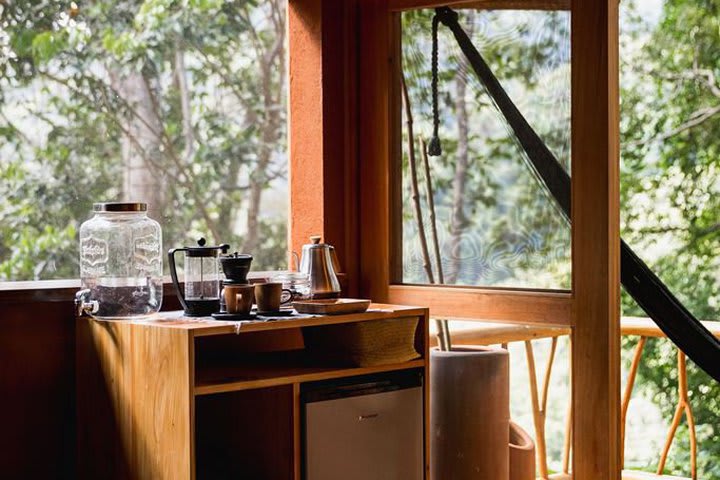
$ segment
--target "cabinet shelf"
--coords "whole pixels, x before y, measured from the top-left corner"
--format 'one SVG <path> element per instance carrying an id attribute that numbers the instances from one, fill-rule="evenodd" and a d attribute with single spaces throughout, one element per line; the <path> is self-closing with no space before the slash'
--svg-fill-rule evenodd
<path id="1" fill-rule="evenodd" d="M 295 352 L 274 353 L 270 355 L 261 355 L 227 364 L 198 366 L 195 373 L 196 380 L 194 390 L 196 396 L 277 386 L 321 380 L 424 367 L 425 361 L 420 359 L 399 363 L 367 367 L 352 367 L 332 365 L 324 365 L 313 359 L 303 351 Z"/>

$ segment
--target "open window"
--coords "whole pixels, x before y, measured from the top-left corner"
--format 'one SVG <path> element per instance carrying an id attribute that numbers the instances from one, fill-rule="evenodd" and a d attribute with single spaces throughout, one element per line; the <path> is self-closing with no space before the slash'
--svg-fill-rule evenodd
<path id="1" fill-rule="evenodd" d="M 286 0 L 226 3 L 220 2 L 124 2 L 108 0 L 97 2 L 2 2 L 0 11 L 0 281 L 24 281 L 78 278 L 77 232 L 82 221 L 88 218 L 94 201 L 140 201 L 148 203 L 150 216 L 162 225 L 165 247 L 193 244 L 201 236 L 213 243 L 229 243 L 234 250 L 254 252 L 256 269 L 269 270 L 287 266 L 287 95 Z"/>

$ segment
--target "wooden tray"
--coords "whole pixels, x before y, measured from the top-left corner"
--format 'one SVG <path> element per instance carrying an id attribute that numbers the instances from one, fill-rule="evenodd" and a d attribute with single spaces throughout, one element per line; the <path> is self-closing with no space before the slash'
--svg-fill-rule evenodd
<path id="1" fill-rule="evenodd" d="M 313 300 L 297 301 L 293 302 L 293 306 L 297 312 L 309 314 L 335 315 L 366 312 L 371 302 L 369 299 L 358 299 L 342 298 L 340 299 L 333 299 Z"/>

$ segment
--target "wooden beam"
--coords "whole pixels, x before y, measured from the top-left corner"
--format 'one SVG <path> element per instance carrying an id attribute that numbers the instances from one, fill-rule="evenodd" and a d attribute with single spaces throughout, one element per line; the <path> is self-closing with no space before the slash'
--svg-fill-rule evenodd
<path id="1" fill-rule="evenodd" d="M 618 0 L 574 0 L 572 6 L 572 232 L 574 306 L 573 358 L 574 478 L 586 480 L 620 480 L 620 343 L 619 306 L 620 288 L 619 265 L 619 173 L 618 82 Z"/>
<path id="2" fill-rule="evenodd" d="M 359 131 L 358 154 L 363 163 L 360 172 L 361 198 L 360 217 L 360 290 L 362 295 L 375 301 L 388 301 L 388 287 L 391 281 L 390 271 L 391 217 L 390 185 L 396 180 L 391 165 L 391 132 L 401 127 L 391 123 L 391 96 L 394 91 L 392 79 L 393 63 L 401 60 L 393 56 L 392 16 L 387 7 L 387 2 L 382 0 L 363 0 L 360 4 L 359 71 L 360 101 L 358 106 L 359 112 Z"/>
<path id="3" fill-rule="evenodd" d="M 520 322 L 530 324 L 541 324 L 561 326 L 571 326 L 572 299 L 570 293 L 521 291 L 438 286 L 391 285 L 388 290 L 389 302 L 398 304 L 421 305 L 429 307 L 433 316 L 455 318 L 480 319 L 508 322 Z"/>

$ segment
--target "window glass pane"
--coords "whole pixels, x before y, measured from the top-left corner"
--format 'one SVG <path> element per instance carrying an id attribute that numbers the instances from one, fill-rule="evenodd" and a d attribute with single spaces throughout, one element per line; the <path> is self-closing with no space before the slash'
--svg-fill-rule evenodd
<path id="1" fill-rule="evenodd" d="M 89 217 L 93 201 L 131 200 L 148 202 L 151 216 L 162 224 L 165 248 L 193 244 L 201 236 L 255 256 L 254 269 L 271 269 L 285 266 L 287 207 L 285 0 L 254 2 L 176 2 L 167 0 L 71 2 L 29 0 L 3 3 L 0 31 L 0 280 L 24 280 L 78 277 L 77 233 L 80 223 Z"/>
<path id="2" fill-rule="evenodd" d="M 718 61 L 720 1 L 652 0 L 629 0 L 621 2 L 620 71 L 621 101 L 621 226 L 623 238 L 664 282 L 690 312 L 702 320 L 720 320 L 720 134 L 720 65 Z M 650 339 L 645 346 L 628 415 L 625 468 L 629 470 L 655 469 L 675 410 L 677 397 L 666 394 L 678 384 L 677 349 L 666 339 Z M 717 440 L 720 426 L 720 385 L 689 361 L 687 375 L 697 442 L 697 478 L 720 478 L 720 444 Z M 664 469 L 666 475 L 693 477 L 689 430 L 684 417 L 677 432 Z M 623 295 L 623 315 L 647 316 L 627 295 Z M 626 354 L 630 358 L 629 348 L 636 346 L 637 338 L 625 338 Z"/>
<path id="3" fill-rule="evenodd" d="M 429 158 L 438 242 L 444 284 L 569 289 L 571 282 L 570 249 L 570 229 L 556 203 L 535 175 L 526 155 L 505 119 L 466 60 L 449 30 L 441 24 L 439 28 L 439 135 L 442 143 L 443 155 Z M 569 173 L 570 153 L 570 12 L 505 10 L 491 11 L 461 9 L 460 23 L 513 102 L 555 157 Z M 432 10 L 421 10 L 402 14 L 402 66 L 412 114 L 420 209 L 435 281 L 439 273 L 434 253 L 433 230 L 419 137 L 429 140 L 433 129 L 431 82 L 431 34 Z M 402 279 L 403 283 L 429 283 L 418 225 L 410 161 L 407 116 L 403 107 L 402 164 Z"/>

